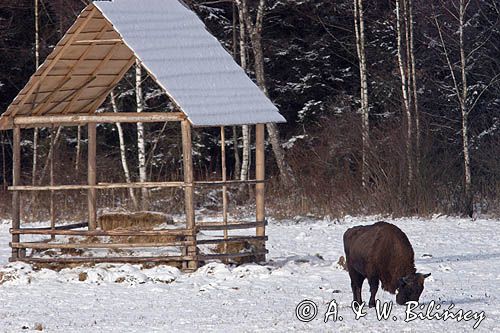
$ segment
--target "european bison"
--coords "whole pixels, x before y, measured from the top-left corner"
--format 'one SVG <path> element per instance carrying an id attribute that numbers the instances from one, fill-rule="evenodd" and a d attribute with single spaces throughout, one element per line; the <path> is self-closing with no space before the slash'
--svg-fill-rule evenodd
<path id="1" fill-rule="evenodd" d="M 393 294 L 397 291 L 396 302 L 401 305 L 409 301 L 418 301 L 424 287 L 424 281 L 430 274 L 424 274 L 416 273 L 414 262 L 414 252 L 406 234 L 393 224 L 382 222 L 378 222 L 372 225 L 352 227 L 345 232 L 343 238 L 347 267 L 350 277 L 354 300 L 361 304 L 361 291 L 363 282 L 366 277 L 370 286 L 371 297 L 369 303 L 369 307 L 375 307 L 375 298 L 380 280 L 383 289 Z"/>

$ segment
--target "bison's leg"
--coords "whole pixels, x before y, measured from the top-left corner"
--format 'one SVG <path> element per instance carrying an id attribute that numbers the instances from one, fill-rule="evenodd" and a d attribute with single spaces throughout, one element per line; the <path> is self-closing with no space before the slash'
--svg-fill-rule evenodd
<path id="1" fill-rule="evenodd" d="M 376 302 L 375 299 L 376 294 L 378 290 L 379 285 L 379 281 L 378 278 L 370 278 L 368 281 L 370 286 L 371 298 L 370 296 L 369 306 L 370 308 L 375 307 Z"/>
<path id="2" fill-rule="evenodd" d="M 362 302 L 361 291 L 363 282 L 365 278 L 364 276 L 358 273 L 358 272 L 351 268 L 349 268 L 349 273 L 351 280 L 351 284 L 353 295 L 353 300 L 359 303 L 360 305 Z"/>

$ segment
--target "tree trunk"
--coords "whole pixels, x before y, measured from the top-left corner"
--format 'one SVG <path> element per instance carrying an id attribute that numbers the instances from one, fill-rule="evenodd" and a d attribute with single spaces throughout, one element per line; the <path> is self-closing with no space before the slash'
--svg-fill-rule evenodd
<path id="1" fill-rule="evenodd" d="M 473 205 L 472 182 L 472 178 L 470 166 L 469 136 L 468 119 L 468 115 L 470 111 L 467 106 L 468 91 L 467 82 L 467 68 L 463 33 L 465 22 L 465 16 L 467 7 L 469 3 L 464 0 L 460 0 L 458 20 L 459 20 L 459 42 L 460 60 L 461 84 L 460 86 L 445 42 L 443 36 L 441 28 L 436 15 L 434 15 L 434 21 L 438 31 L 444 54 L 450 73 L 453 83 L 456 95 L 460 108 L 462 122 L 461 123 L 462 145 L 464 172 L 464 204 L 463 211 L 464 215 L 473 216 Z M 481 95 L 480 93 L 472 105 L 476 102 Z"/>
<path id="2" fill-rule="evenodd" d="M 62 127 L 58 126 L 57 129 L 53 145 L 51 143 L 49 150 L 41 175 L 39 179 L 38 184 L 42 184 L 44 180 L 47 170 L 48 169 L 50 165 L 50 161 L 54 153 L 54 149 L 56 148 L 62 131 Z"/>
<path id="3" fill-rule="evenodd" d="M 39 4 L 38 0 L 35 0 L 34 4 L 35 28 L 35 70 L 37 70 L 39 66 Z M 39 132 L 38 128 L 35 128 L 33 134 L 33 151 L 32 174 L 32 185 L 35 186 L 36 184 L 37 160 L 38 162 L 38 140 Z M 35 192 L 32 197 L 32 201 L 36 200 L 35 199 Z"/>
<path id="4" fill-rule="evenodd" d="M 38 136 L 39 138 L 38 132 L 38 128 L 34 128 L 33 137 L 33 153 L 32 172 L 32 185 L 35 186 L 36 184 L 37 163 L 38 161 Z"/>
<path id="5" fill-rule="evenodd" d="M 354 0 L 354 15 L 355 23 L 356 43 L 359 62 L 360 82 L 360 86 L 362 125 L 362 186 L 366 187 L 369 176 L 368 175 L 368 171 L 369 167 L 368 162 L 369 140 L 369 110 L 368 97 L 367 76 L 366 63 L 365 40 L 364 28 L 363 5 L 362 0 Z"/>
<path id="6" fill-rule="evenodd" d="M 139 182 L 147 182 L 146 159 L 146 152 L 145 143 L 144 128 L 143 123 L 137 123 L 137 135 L 139 170 Z M 142 73 L 140 61 L 136 59 L 136 94 L 137 112 L 143 112 L 144 108 L 143 104 L 142 89 L 141 85 L 142 81 Z M 149 210 L 149 191 L 145 188 L 141 188 L 141 210 Z"/>
<path id="7" fill-rule="evenodd" d="M 245 15 L 248 13 L 245 11 L 246 5 L 246 1 L 243 6 L 242 4 L 238 3 L 239 29 L 239 38 L 240 60 L 240 65 L 246 72 L 247 68 L 246 45 L 246 30 L 245 23 L 246 25 Z"/>
<path id="8" fill-rule="evenodd" d="M 123 132 L 122 128 L 121 123 L 115 123 L 118 133 L 120 149 L 121 162 L 126 182 L 131 184 L 131 178 L 128 165 L 126 154 L 126 149 Z M 139 207 L 137 199 L 133 188 L 128 188 L 130 198 L 136 211 Z M 118 110 L 114 93 L 113 90 L 110 95 L 111 103 L 113 111 L 117 114 Z"/>
<path id="9" fill-rule="evenodd" d="M 250 130 L 248 125 L 242 125 L 243 141 L 242 163 L 241 167 L 240 180 L 247 180 L 248 178 L 248 174 L 250 163 L 249 158 L 250 160 Z"/>
<path id="10" fill-rule="evenodd" d="M 240 60 L 241 67 L 246 71 L 247 69 L 246 42 L 247 41 L 245 23 L 245 17 L 246 13 L 245 10 L 246 6 L 238 6 L 239 26 L 239 38 Z M 241 168 L 240 175 L 240 180 L 246 180 L 248 179 L 250 151 L 250 133 L 248 125 L 243 125 L 242 128 L 243 145 L 242 156 Z"/>
<path id="11" fill-rule="evenodd" d="M 464 38 L 463 33 L 465 22 L 466 5 L 464 0 L 460 0 L 459 25 L 460 62 L 462 81 L 462 91 L 461 106 L 463 147 L 464 167 L 464 179 L 465 201 L 464 213 L 471 217 L 473 214 L 473 205 L 472 184 L 470 163 L 469 144 L 468 116 L 469 110 L 467 109 L 468 87 L 467 85 L 466 60 L 464 45 Z"/>
<path id="12" fill-rule="evenodd" d="M 411 67 L 411 76 L 413 95 L 413 105 L 415 125 L 415 137 L 416 171 L 416 175 L 418 179 L 420 176 L 420 153 L 421 155 L 420 146 L 421 137 L 420 130 L 420 119 L 419 110 L 418 95 L 416 69 L 416 64 L 414 46 L 414 35 L 413 4 L 412 0 L 408 0 L 409 31 L 410 35 L 410 47 Z"/>
<path id="13" fill-rule="evenodd" d="M 403 102 L 407 122 L 406 135 L 406 149 L 407 171 L 407 195 L 410 193 L 413 181 L 413 167 L 411 150 L 412 130 L 412 122 L 408 88 L 407 71 L 403 57 L 402 32 L 402 25 L 400 0 L 396 0 L 396 12 L 397 34 L 397 54 L 401 80 L 401 86 Z"/>
<path id="14" fill-rule="evenodd" d="M 237 126 L 233 126 L 232 128 L 233 134 L 232 141 L 233 139 L 233 150 L 235 162 L 234 169 L 234 177 L 232 177 L 236 180 L 239 179 L 240 174 L 241 170 L 241 163 L 239 151 L 238 142 L 238 137 Z"/>
<path id="15" fill-rule="evenodd" d="M 251 19 L 248 12 L 248 8 L 246 0 L 236 0 L 238 5 L 242 12 L 246 27 L 250 37 L 254 58 L 256 79 L 258 85 L 265 94 L 269 96 L 265 79 L 264 60 L 262 44 L 262 39 L 263 19 L 266 1 L 264 0 L 259 0 L 255 25 Z M 280 142 L 280 137 L 278 127 L 274 124 L 267 124 L 266 127 L 268 131 L 270 140 L 275 158 L 277 164 L 280 172 L 281 180 L 286 189 L 293 187 L 296 183 L 291 167 L 288 164 L 285 158 L 285 152 Z"/>
<path id="16" fill-rule="evenodd" d="M 5 148 L 4 135 L 2 131 L 0 134 L 1 139 L 2 155 L 2 175 L 3 185 L 3 189 L 6 190 L 8 185 L 7 186 L 6 159 Z"/>
<path id="17" fill-rule="evenodd" d="M 39 0 L 35 0 L 35 66 L 37 70 L 39 66 L 39 44 L 40 46 L 39 39 Z"/>
<path id="18" fill-rule="evenodd" d="M 233 151 L 234 157 L 234 174 L 233 178 L 236 180 L 240 179 L 241 165 L 238 143 L 238 134 L 237 127 L 233 125 L 232 130 L 233 135 L 232 136 Z M 238 10 L 234 1 L 232 5 L 233 15 L 233 22 L 232 26 L 233 40 L 233 56 L 236 61 L 238 57 L 238 41 L 237 26 L 237 22 Z"/>
<path id="19" fill-rule="evenodd" d="M 79 171 L 80 158 L 81 144 L 81 126 L 78 126 L 77 131 L 77 142 L 76 151 L 75 166 L 75 170 L 78 171 Z"/>

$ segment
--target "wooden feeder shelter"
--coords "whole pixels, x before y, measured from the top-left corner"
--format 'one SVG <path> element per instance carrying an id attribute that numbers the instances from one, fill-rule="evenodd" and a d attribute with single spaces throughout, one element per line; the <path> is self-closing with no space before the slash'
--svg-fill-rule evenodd
<path id="1" fill-rule="evenodd" d="M 266 225 L 264 199 L 265 164 L 264 159 L 265 124 L 285 121 L 277 109 L 234 61 L 231 56 L 207 30 L 199 18 L 179 0 L 115 0 L 111 1 L 95 1 L 84 9 L 71 27 L 0 118 L 0 130 L 13 130 L 13 184 L 9 188 L 12 193 L 12 255 L 10 260 L 36 263 L 163 262 L 181 262 L 185 270 L 195 270 L 201 261 L 251 256 L 257 260 L 265 260 Z M 183 169 L 184 179 L 179 182 L 116 183 L 100 183 L 97 178 L 96 161 L 96 125 L 107 123 L 157 123 L 162 122 L 179 122 L 182 133 Z M 59 126 L 88 126 L 88 182 L 80 185 L 63 185 L 27 186 L 21 185 L 21 129 Z M 184 228 L 155 230 L 104 230 L 97 228 L 97 200 L 98 190 L 130 188 L 155 188 L 176 187 L 184 189 L 186 222 Z M 140 62 L 149 74 L 171 99 L 179 112 L 143 112 L 95 113 L 103 102 L 136 61 Z M 58 225 L 53 213 L 50 227 L 21 227 L 21 192 L 49 192 L 86 190 L 88 199 L 88 223 L 69 225 Z M 247 181 L 228 181 L 225 173 L 224 126 L 255 125 L 255 179 Z M 191 127 L 220 127 L 223 153 L 222 179 L 218 181 L 195 181 L 193 173 Z M 142 256 L 75 256 L 43 257 L 27 256 L 27 250 L 75 249 L 158 248 L 175 247 L 180 249 L 180 255 Z M 238 222 L 228 221 L 226 188 L 243 183 L 255 185 L 256 205 L 256 221 Z M 223 190 L 223 217 L 221 222 L 204 222 L 195 217 L 194 188 L 202 186 L 221 186 Z M 204 244 L 225 244 L 248 241 L 259 245 L 255 251 L 244 253 L 203 254 L 198 247 Z M 112 240 L 124 236 L 172 236 L 171 240 L 151 243 L 143 242 L 121 244 Z M 97 242 L 73 244 L 59 241 L 61 236 L 109 238 L 111 242 Z M 228 229 L 255 229 L 255 236 L 228 236 Z M 222 230 L 224 235 L 201 239 L 198 235 L 201 230 Z M 50 236 L 48 241 L 25 241 L 33 235 Z"/>

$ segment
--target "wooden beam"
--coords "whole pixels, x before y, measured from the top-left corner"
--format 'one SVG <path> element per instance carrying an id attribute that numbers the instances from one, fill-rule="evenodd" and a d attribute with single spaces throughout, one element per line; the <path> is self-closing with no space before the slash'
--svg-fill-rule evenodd
<path id="1" fill-rule="evenodd" d="M 165 263 L 175 261 L 195 260 L 197 258 L 194 256 L 164 256 L 160 257 L 88 257 L 46 258 L 35 258 L 31 257 L 20 260 L 19 261 L 36 264 L 37 263 L 53 264 L 64 263 L 132 263 L 150 263 L 148 262 L 157 263 Z"/>
<path id="2" fill-rule="evenodd" d="M 123 41 L 120 39 L 95 39 L 91 40 L 78 40 L 73 43 L 78 44 L 99 44 L 103 43 L 107 44 L 108 43 L 116 43 L 120 42 L 120 44 L 123 44 Z M 107 28 L 106 25 L 105 28 Z M 109 31 L 104 31 L 107 32 Z M 97 36 L 96 38 L 98 38 Z"/>
<path id="3" fill-rule="evenodd" d="M 61 93 L 72 92 L 78 90 L 78 88 L 67 88 L 65 89 L 60 89 L 57 91 Z M 92 86 L 88 86 L 87 89 L 91 89 L 95 88 L 99 89 L 103 88 L 107 88 L 109 86 L 98 86 L 90 85 Z M 41 94 L 49 94 L 53 92 L 55 90 L 49 90 L 45 91 L 39 93 Z M 86 82 L 82 83 L 85 84 L 85 83 Z M 99 76 L 101 76 L 100 74 Z"/>
<path id="4" fill-rule="evenodd" d="M 92 115 L 84 114 L 72 115 L 56 115 L 34 116 L 18 116 L 13 118 L 12 125 L 15 126 L 29 126 L 38 127 L 38 125 L 50 125 L 71 124 L 80 125 L 78 124 L 93 123 L 133 123 L 142 122 L 147 123 L 156 122 L 179 121 L 185 119 L 185 115 L 183 113 L 173 112 L 160 112 L 156 113 L 148 112 L 141 113 L 133 112 L 110 113 L 100 113 Z"/>
<path id="5" fill-rule="evenodd" d="M 12 129 L 14 125 L 13 122 L 13 118 L 12 118 L 8 116 L 4 116 L 0 117 L 0 130 L 5 130 Z"/>
<path id="6" fill-rule="evenodd" d="M 28 249 L 26 248 L 35 249 L 116 249 L 139 248 L 150 248 L 167 247 L 178 246 L 193 245 L 187 241 L 172 241 L 170 242 L 161 242 L 149 243 L 145 242 L 137 243 L 55 243 L 35 242 L 13 243 L 9 244 L 12 248 L 23 249 Z"/>
<path id="7" fill-rule="evenodd" d="M 96 189 L 101 190 L 105 189 L 150 188 L 165 188 L 176 187 L 199 186 L 203 187 L 206 186 L 219 186 L 223 185 L 228 186 L 235 186 L 241 184 L 253 184 L 264 183 L 265 181 L 246 180 L 248 181 L 228 181 L 224 182 L 218 181 L 213 182 L 207 181 L 196 181 L 192 184 L 188 184 L 183 182 L 148 182 L 126 183 L 99 183 L 96 185 L 65 185 L 43 186 L 9 186 L 7 190 L 14 191 L 52 191 L 75 190 L 81 190 Z"/>
<path id="8" fill-rule="evenodd" d="M 221 132 L 221 154 L 222 176 L 222 182 L 225 184 L 222 186 L 223 216 L 223 221 L 227 226 L 228 218 L 228 206 L 227 187 L 226 183 L 227 179 L 226 162 L 225 137 L 224 126 L 221 126 L 220 130 Z M 228 230 L 224 228 L 224 238 L 228 239 Z"/>
<path id="9" fill-rule="evenodd" d="M 242 236 L 240 237 L 234 237 L 219 239 L 209 239 L 197 240 L 197 244 L 200 245 L 212 244 L 229 243 L 240 243 L 246 241 L 264 241 L 268 239 L 267 235 L 263 237 L 253 236 Z"/>
<path id="10" fill-rule="evenodd" d="M 56 132 L 53 127 L 51 130 L 50 143 L 51 154 L 50 155 L 50 185 L 54 187 L 54 164 L 55 146 L 54 148 L 55 142 L 55 136 Z M 54 230 L 55 228 L 56 220 L 55 201 L 55 197 L 54 199 L 55 194 L 54 191 L 50 191 L 50 209 L 51 225 L 51 229 Z M 52 236 L 52 240 L 54 240 L 56 236 Z"/>
<path id="11" fill-rule="evenodd" d="M 185 196 L 186 229 L 193 231 L 192 232 L 192 240 L 195 245 L 185 248 L 186 255 L 196 256 L 196 229 L 195 222 L 194 199 L 194 178 L 193 173 L 192 150 L 191 126 L 188 120 L 184 120 L 181 122 L 182 138 L 183 164 L 184 176 L 184 182 L 190 186 L 184 187 Z M 188 261 L 184 268 L 189 269 L 197 269 L 198 265 L 198 261 Z"/>
<path id="12" fill-rule="evenodd" d="M 13 185 L 17 187 L 20 183 L 21 161 L 21 148 L 20 144 L 21 140 L 21 132 L 19 127 L 15 127 L 13 133 Z M 12 195 L 12 228 L 16 229 L 20 228 L 20 193 L 16 190 Z M 12 255 L 11 259 L 14 261 L 20 257 L 18 249 L 12 248 Z M 19 235 L 12 234 L 12 242 L 19 242 L 20 238 Z"/>
<path id="13" fill-rule="evenodd" d="M 221 181 L 195 181 L 194 184 L 198 186 L 225 186 L 223 185 L 230 186 L 238 186 L 243 184 L 247 184 L 249 185 L 254 184 L 265 183 L 265 180 L 226 180 L 225 182 Z"/>
<path id="14" fill-rule="evenodd" d="M 12 186 L 8 187 L 8 190 L 15 191 L 53 191 L 76 190 L 84 190 L 95 189 L 99 190 L 112 189 L 143 188 L 161 188 L 182 187 L 189 186 L 183 182 L 140 182 L 138 183 L 99 183 L 95 185 L 65 185 L 43 186 Z"/>
<path id="15" fill-rule="evenodd" d="M 68 224 L 56 226 L 54 228 L 50 227 L 44 227 L 38 228 L 36 229 L 45 230 L 69 230 L 73 229 L 86 228 L 88 227 L 88 223 L 86 222 L 82 222 L 80 223 Z"/>
<path id="16" fill-rule="evenodd" d="M 96 123 L 88 124 L 88 185 L 93 186 L 97 184 L 96 177 Z M 91 187 L 88 191 L 88 216 L 89 230 L 95 230 L 97 226 L 97 204 L 96 189 Z"/>
<path id="17" fill-rule="evenodd" d="M 48 75 L 46 76 L 51 78 L 54 77 L 54 78 L 59 77 L 63 77 L 66 75 L 62 74 L 51 74 L 53 75 Z M 74 74 L 71 76 L 76 77 L 88 77 L 91 75 L 89 74 Z M 115 74 L 102 74 L 99 76 L 110 76 L 114 77 L 117 75 Z M 37 75 L 35 75 L 35 77 L 40 77 Z"/>
<path id="18" fill-rule="evenodd" d="M 215 222 L 197 222 L 197 230 L 224 230 L 226 227 L 228 230 L 243 229 L 248 229 L 262 227 L 268 223 L 265 221 L 263 222 L 230 222 L 226 223 L 222 222 L 223 223 Z"/>
<path id="19" fill-rule="evenodd" d="M 92 8 L 90 12 L 80 25 L 68 39 L 55 56 L 54 58 L 49 60 L 48 65 L 44 70 L 42 74 L 38 77 L 36 82 L 32 83 L 31 87 L 27 91 L 24 96 L 21 100 L 16 106 L 16 108 L 11 111 L 9 115 L 14 117 L 20 109 L 26 102 L 31 94 L 39 85 L 53 68 L 57 64 L 58 60 L 62 57 L 64 53 L 71 45 L 74 40 L 78 35 L 86 26 L 88 22 L 92 19 L 97 10 L 96 6 L 92 6 Z"/>
<path id="20" fill-rule="evenodd" d="M 191 230 L 181 229 L 167 229 L 143 231 L 121 230 L 68 230 L 58 229 L 54 230 L 43 228 L 23 228 L 21 229 L 10 229 L 10 233 L 14 235 L 54 235 L 77 236 L 84 236 L 89 237 L 94 236 L 98 237 L 132 236 L 164 236 L 162 235 L 171 236 L 187 236 L 191 234 Z"/>
<path id="21" fill-rule="evenodd" d="M 268 252 L 267 250 L 260 250 L 258 251 L 247 252 L 239 253 L 217 254 L 205 254 L 199 255 L 197 256 L 198 260 L 205 260 L 224 259 L 238 258 L 247 257 L 254 257 L 258 258 L 261 257 L 265 257 L 265 254 L 269 253 Z"/>
<path id="22" fill-rule="evenodd" d="M 256 124 L 256 160 L 255 164 L 256 170 L 256 180 L 261 181 L 265 180 L 265 124 Z M 265 221 L 265 183 L 258 183 L 255 188 L 256 202 L 256 222 Z M 265 236 L 265 225 L 261 225 L 256 227 L 256 235 L 261 237 Z M 258 261 L 265 261 L 265 254 L 260 257 L 258 257 Z M 262 242 L 262 249 L 265 249 L 265 242 Z"/>

